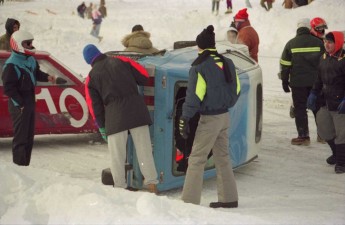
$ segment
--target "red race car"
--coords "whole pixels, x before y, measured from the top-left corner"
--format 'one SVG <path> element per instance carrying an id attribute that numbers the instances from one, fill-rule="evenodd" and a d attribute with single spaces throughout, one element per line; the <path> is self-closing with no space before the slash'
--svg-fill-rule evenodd
<path id="1" fill-rule="evenodd" d="M 48 82 L 38 82 L 36 88 L 36 123 L 35 134 L 61 134 L 84 133 L 97 132 L 98 130 L 89 112 L 85 99 L 84 78 L 72 71 L 47 52 L 37 51 L 35 57 L 40 65 L 40 69 L 43 71 L 56 76 L 57 80 L 56 84 L 52 84 Z M 0 137 L 9 137 L 13 136 L 12 123 L 8 111 L 8 97 L 4 93 L 2 79 L 0 79 Z M 2 72 L 5 61 L 10 57 L 10 52 L 0 50 L 0 71 Z"/>

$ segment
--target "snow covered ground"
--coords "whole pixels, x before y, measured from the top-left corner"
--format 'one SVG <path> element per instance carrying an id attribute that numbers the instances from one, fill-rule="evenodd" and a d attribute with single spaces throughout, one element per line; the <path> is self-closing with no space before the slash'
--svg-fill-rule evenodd
<path id="1" fill-rule="evenodd" d="M 19 167 L 12 164 L 11 138 L 0 139 L 0 224 L 345 224 L 345 175 L 334 174 L 334 167 L 327 165 L 325 159 L 331 154 L 328 145 L 316 143 L 316 131 L 312 116 L 308 115 L 312 142 L 308 147 L 290 146 L 290 139 L 296 136 L 294 121 L 288 115 L 291 95 L 283 93 L 280 81 L 277 77 L 279 57 L 286 42 L 295 35 L 297 19 L 306 17 L 310 18 L 321 16 L 328 22 L 329 30 L 345 30 L 345 20 L 343 16 L 345 0 L 315 0 L 311 5 L 291 10 L 284 9 L 279 1 L 275 2 L 271 11 L 267 12 L 259 6 L 259 1 L 252 1 L 253 8 L 248 10 L 252 24 L 259 34 L 260 42 L 259 62 L 263 70 L 264 90 L 264 105 L 262 147 L 258 159 L 246 166 L 235 170 L 239 194 L 239 209 L 208 209 L 209 202 L 217 200 L 215 179 L 204 181 L 204 188 L 200 206 L 183 203 L 180 199 L 181 188 L 161 193 L 157 196 L 143 192 L 131 192 L 102 185 L 100 179 L 101 170 L 108 166 L 108 152 L 105 144 L 89 144 L 90 135 L 48 135 L 36 136 L 31 165 L 27 167 Z M 101 35 L 105 37 L 100 44 L 90 35 L 91 21 L 77 17 L 75 9 L 82 0 L 33 0 L 26 2 L 6 2 L 0 9 L 0 34 L 4 34 L 4 23 L 8 17 L 15 18 L 21 22 L 21 29 L 31 31 L 35 37 L 34 45 L 38 49 L 48 51 L 75 71 L 85 76 L 90 68 L 83 60 L 82 49 L 86 44 L 94 43 L 103 51 L 122 50 L 120 39 L 131 31 L 132 26 L 140 23 L 151 34 L 154 45 L 159 49 L 172 48 L 173 41 L 192 40 L 209 24 L 214 24 L 217 40 L 223 40 L 233 14 L 223 14 L 226 8 L 225 1 L 220 1 L 220 16 L 211 15 L 211 1 L 189 0 L 174 1 L 170 0 L 149 1 L 145 0 L 107 0 L 108 17 L 104 19 L 101 29 Z M 245 7 L 245 1 L 233 1 L 235 12 Z M 56 14 L 49 13 L 48 9 Z"/>

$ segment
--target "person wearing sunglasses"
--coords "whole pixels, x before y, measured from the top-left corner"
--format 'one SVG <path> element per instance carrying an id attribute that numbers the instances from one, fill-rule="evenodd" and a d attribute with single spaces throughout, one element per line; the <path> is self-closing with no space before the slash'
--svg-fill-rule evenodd
<path id="1" fill-rule="evenodd" d="M 37 81 L 55 83 L 55 77 L 48 74 L 40 70 L 39 64 L 33 56 L 35 53 L 35 49 L 33 45 L 34 38 L 32 34 L 26 31 L 19 30 L 13 33 L 10 39 L 10 45 L 12 49 L 11 55 L 5 62 L 2 74 L 2 78 L 4 90 L 4 94 L 8 96 L 8 109 L 13 125 L 13 135 L 12 148 L 13 162 L 20 166 L 27 166 L 30 164 L 31 156 L 34 140 L 35 118 L 35 106 L 36 102 L 35 95 L 35 88 Z"/>

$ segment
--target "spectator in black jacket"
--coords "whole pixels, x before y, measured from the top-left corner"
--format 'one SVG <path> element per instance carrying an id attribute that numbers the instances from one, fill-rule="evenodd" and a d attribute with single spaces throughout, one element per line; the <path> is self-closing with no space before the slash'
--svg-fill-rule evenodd
<path id="1" fill-rule="evenodd" d="M 77 8 L 78 15 L 82 18 L 84 19 L 85 17 L 86 8 L 87 8 L 85 4 L 85 2 L 82 2 Z"/>
<path id="2" fill-rule="evenodd" d="M 139 94 L 137 85 L 141 85 L 145 84 L 148 78 L 148 74 L 144 67 L 129 58 L 119 56 L 117 57 L 110 57 L 100 52 L 96 46 L 90 44 L 84 47 L 83 53 L 85 61 L 92 66 L 92 68 L 86 81 L 86 95 L 89 108 L 99 128 L 103 138 L 107 140 L 111 163 L 110 168 L 116 188 L 127 188 L 125 176 L 126 146 L 129 131 L 133 139 L 141 171 L 145 179 L 144 182 L 150 192 L 157 193 L 157 174 L 152 153 L 152 149 L 149 130 L 149 126 L 152 122 L 146 105 L 142 96 Z"/>
<path id="3" fill-rule="evenodd" d="M 326 51 L 321 58 L 319 66 L 319 73 L 312 90 L 308 98 L 308 108 L 315 111 L 317 96 L 322 92 L 327 105 L 320 108 L 317 114 L 318 132 L 323 139 L 328 140 L 334 139 L 335 147 L 335 153 L 334 151 L 336 165 L 335 166 L 335 173 L 345 173 L 345 50 L 343 49 L 344 37 L 344 33 L 337 31 L 329 32 L 325 37 L 325 47 Z"/>
<path id="4" fill-rule="evenodd" d="M 310 34 L 310 23 L 309 19 L 301 19 L 298 23 L 297 35 L 286 44 L 282 53 L 280 62 L 281 68 L 282 87 L 285 92 L 290 92 L 290 86 L 292 91 L 292 98 L 294 107 L 295 121 L 298 137 L 291 140 L 291 145 L 304 145 L 306 146 L 310 144 L 307 110 L 306 105 L 308 96 L 316 78 L 317 74 L 317 68 L 319 63 L 320 57 L 324 51 L 323 42 L 318 38 Z M 316 113 L 314 110 L 314 117 Z"/>
<path id="5" fill-rule="evenodd" d="M 34 139 L 35 117 L 35 106 L 36 102 L 35 95 L 35 86 L 37 81 L 41 81 L 45 82 L 49 81 L 53 83 L 55 82 L 55 78 L 40 70 L 39 64 L 33 56 L 35 52 L 35 49 L 32 44 L 34 38 L 32 34 L 28 32 L 19 30 L 15 32 L 11 37 L 11 44 L 12 52 L 10 58 L 7 59 L 4 66 L 2 77 L 5 95 L 9 96 L 8 109 L 13 123 L 14 131 L 14 135 L 12 144 L 13 160 L 14 163 L 21 166 L 28 166 L 30 163 Z"/>

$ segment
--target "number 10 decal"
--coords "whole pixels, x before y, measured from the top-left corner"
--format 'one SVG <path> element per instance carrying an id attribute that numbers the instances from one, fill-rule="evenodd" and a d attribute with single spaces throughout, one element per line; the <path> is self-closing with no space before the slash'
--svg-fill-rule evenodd
<path id="1" fill-rule="evenodd" d="M 65 100 L 67 96 L 71 96 L 75 98 L 80 105 L 82 109 L 82 118 L 78 120 L 74 118 L 71 116 L 68 117 L 71 123 L 71 126 L 78 128 L 84 126 L 88 119 L 89 114 L 86 102 L 83 96 L 76 90 L 72 88 L 67 88 L 62 91 L 62 92 L 59 98 L 59 106 L 61 113 L 69 115 L 65 102 Z M 40 93 L 36 95 L 36 99 L 39 100 L 44 100 L 46 103 L 50 114 L 56 114 L 58 113 L 51 95 L 48 89 L 49 88 L 41 88 L 41 92 Z"/>

